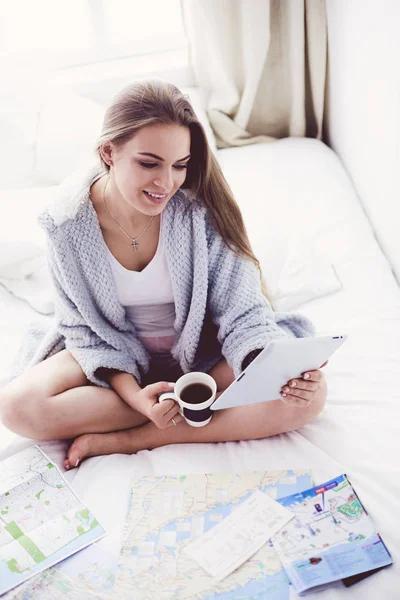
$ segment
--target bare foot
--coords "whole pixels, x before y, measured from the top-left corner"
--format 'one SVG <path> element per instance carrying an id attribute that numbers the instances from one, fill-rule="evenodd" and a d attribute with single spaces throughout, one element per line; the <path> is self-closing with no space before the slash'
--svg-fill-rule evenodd
<path id="1" fill-rule="evenodd" d="M 107 433 L 92 433 L 81 435 L 74 440 L 67 452 L 67 457 L 64 462 L 65 469 L 68 470 L 79 466 L 86 457 L 105 455 L 115 453 L 122 453 L 131 454 L 135 452 L 130 442 L 133 429 Z"/>
<path id="2" fill-rule="evenodd" d="M 83 459 L 89 456 L 92 456 L 91 452 L 92 442 L 91 437 L 96 434 L 85 434 L 76 438 L 73 442 L 69 448 L 67 452 L 67 457 L 64 461 L 64 466 L 66 470 L 77 467 L 81 463 Z M 102 434 L 97 434 L 99 435 L 104 435 Z"/>

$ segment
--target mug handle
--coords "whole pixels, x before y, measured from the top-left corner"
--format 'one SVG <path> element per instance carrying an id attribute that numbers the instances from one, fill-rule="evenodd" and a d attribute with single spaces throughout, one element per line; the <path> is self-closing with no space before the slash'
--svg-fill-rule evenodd
<path id="1" fill-rule="evenodd" d="M 178 397 L 172 392 L 165 392 L 158 397 L 158 402 L 162 403 L 161 402 L 168 399 L 175 400 L 173 401 L 177 402 L 180 407 L 180 413 L 183 417 L 183 410 L 181 406 L 180 405 Z"/>

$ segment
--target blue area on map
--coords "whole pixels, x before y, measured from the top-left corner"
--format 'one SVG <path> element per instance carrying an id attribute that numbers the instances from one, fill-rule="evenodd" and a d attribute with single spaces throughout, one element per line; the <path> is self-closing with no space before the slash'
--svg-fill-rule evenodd
<path id="1" fill-rule="evenodd" d="M 70 554 L 77 552 L 87 545 L 106 534 L 105 530 L 98 524 L 95 528 L 80 536 L 29 570 L 21 573 L 17 573 L 11 572 L 5 561 L 0 560 L 0 595 L 9 589 L 20 584 L 28 578 L 33 576 L 64 559 Z"/>
<path id="2" fill-rule="evenodd" d="M 269 594 L 269 597 L 274 600 L 289 600 L 290 590 L 289 581 L 283 568 L 280 572 L 274 575 L 270 575 L 262 580 L 253 580 L 242 586 L 228 592 L 216 593 L 206 597 L 204 600 L 261 600 L 265 598 L 265 594 Z"/>
<path id="3" fill-rule="evenodd" d="M 279 573 L 272 575 L 262 576 L 257 580 L 251 580 L 244 585 L 228 592 L 220 593 L 216 592 L 204 598 L 204 600 L 248 600 L 261 600 L 267 596 L 272 600 L 289 600 L 290 584 L 283 567 Z M 267 494 L 269 489 L 276 489 L 276 498 L 282 498 L 299 492 L 310 487 L 312 483 L 310 473 L 297 476 L 290 470 L 283 475 L 283 479 L 294 477 L 294 483 L 277 482 L 260 486 L 259 490 Z M 155 542 L 156 548 L 155 555 L 161 558 L 156 547 L 160 545 L 159 538 L 160 534 L 165 532 L 176 531 L 176 542 L 188 539 L 191 535 L 190 526 L 192 518 L 188 517 L 183 519 L 178 519 L 166 524 L 156 533 L 151 534 L 143 541 L 148 542 Z M 233 508 L 246 500 L 254 492 L 251 491 L 238 499 L 217 504 L 203 514 L 204 522 L 203 529 L 204 533 L 218 524 L 219 520 L 211 519 L 217 515 L 224 518 L 230 515 Z M 167 549 L 171 554 L 175 553 L 171 546 L 163 544 L 163 548 Z M 178 522 L 187 526 L 187 530 L 178 530 Z"/>
<path id="4" fill-rule="evenodd" d="M 167 523 L 163 529 L 164 532 L 173 531 L 175 531 L 176 527 L 174 522 L 170 522 L 172 523 Z"/>
<path id="5" fill-rule="evenodd" d="M 265 484 L 259 488 L 263 493 L 268 493 L 268 489 L 276 489 L 277 494 L 277 498 L 282 498 L 308 488 L 311 484 L 311 477 L 308 473 L 296 477 L 292 471 L 287 471 L 285 477 L 295 477 L 296 483 L 283 483 L 279 482 L 271 484 Z M 228 517 L 231 513 L 234 506 L 239 505 L 250 497 L 253 492 L 251 491 L 234 502 L 229 501 L 217 504 L 203 514 L 204 520 L 204 526 L 203 531 L 206 532 L 218 524 L 218 520 L 211 518 L 217 514 L 224 518 Z M 145 541 L 159 543 L 159 537 L 161 533 L 171 531 L 176 531 L 176 541 L 182 541 L 190 537 L 190 527 L 186 530 L 177 530 L 177 523 L 174 521 L 164 525 L 156 534 L 153 533 L 147 537 Z M 190 517 L 178 521 L 187 526 L 191 524 L 191 518 Z"/>
<path id="6" fill-rule="evenodd" d="M 264 493 L 268 493 L 268 489 L 276 489 L 278 499 L 301 491 L 308 488 L 311 484 L 311 476 L 307 473 L 296 477 L 292 471 L 287 471 L 284 477 L 295 477 L 295 483 L 281 483 L 279 480 L 275 483 L 262 485 L 259 489 Z M 229 501 L 217 504 L 203 514 L 204 520 L 204 533 L 213 527 L 219 522 L 211 518 L 217 514 L 225 518 L 230 515 L 234 506 L 239 505 L 250 497 L 253 492 L 251 491 L 234 502 Z M 173 521 L 166 524 L 156 533 L 151 534 L 144 540 L 147 542 L 154 542 L 157 546 L 159 543 L 159 537 L 161 533 L 172 531 L 177 531 L 176 540 L 181 541 L 190 537 L 190 528 L 185 531 L 177 530 L 177 522 Z M 178 521 L 186 525 L 190 525 L 191 521 L 191 517 Z"/>
<path id="7" fill-rule="evenodd" d="M 204 533 L 211 529 L 216 525 L 217 525 L 218 521 L 211 519 L 212 514 L 214 517 L 217 513 L 220 517 L 220 520 L 224 519 L 230 515 L 232 511 L 232 504 L 226 504 L 224 505 L 217 505 L 214 507 L 204 515 Z M 242 502 L 242 498 L 240 502 Z"/>
<path id="8" fill-rule="evenodd" d="M 187 538 L 188 536 L 188 532 L 186 531 L 177 531 L 176 541 L 181 541 Z"/>
<path id="9" fill-rule="evenodd" d="M 280 504 L 285 507 L 289 507 L 296 504 L 296 503 L 300 503 L 308 499 L 313 498 L 319 494 L 318 490 L 324 489 L 331 489 L 343 483 L 348 481 L 346 475 L 343 474 L 327 482 L 322 485 L 295 491 L 292 495 L 288 495 L 288 497 L 278 496 L 280 500 Z"/>

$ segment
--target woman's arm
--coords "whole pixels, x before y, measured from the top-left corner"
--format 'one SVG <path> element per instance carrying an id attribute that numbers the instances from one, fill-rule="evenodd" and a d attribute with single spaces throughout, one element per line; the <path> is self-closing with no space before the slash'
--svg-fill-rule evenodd
<path id="1" fill-rule="evenodd" d="M 206 218 L 207 228 L 209 292 L 208 303 L 212 320 L 218 327 L 218 339 L 222 347 L 222 353 L 237 377 L 243 369 L 242 365 L 249 353 L 255 350 L 264 348 L 274 339 L 290 335 L 300 337 L 313 334 L 313 325 L 308 319 L 298 314 L 275 313 L 269 301 L 262 291 L 259 269 L 250 259 L 238 255 L 226 245 L 221 236 L 215 231 L 207 214 Z M 282 327 L 277 323 L 279 316 L 282 320 Z"/>
<path id="2" fill-rule="evenodd" d="M 174 387 L 174 383 L 163 382 L 163 381 L 148 385 L 142 389 L 138 384 L 135 378 L 130 374 L 108 369 L 100 369 L 100 375 L 117 393 L 131 408 L 142 414 L 155 424 L 159 429 L 164 429 L 172 425 L 171 421 L 174 417 L 175 424 L 179 423 L 183 418 L 180 413 L 179 405 L 172 400 L 167 400 L 161 403 L 158 402 L 158 395 L 167 392 L 171 392 Z"/>
<path id="3" fill-rule="evenodd" d="M 101 379 L 109 384 L 127 404 L 131 406 L 134 401 L 135 394 L 142 389 L 133 375 L 129 373 L 123 372 L 113 369 L 100 368 L 98 371 L 98 375 Z"/>
<path id="4" fill-rule="evenodd" d="M 262 351 L 263 350 L 259 348 L 252 351 L 246 356 L 242 362 L 241 368 L 243 372 L 249 365 Z"/>
<path id="5" fill-rule="evenodd" d="M 97 385 L 109 388 L 109 384 L 98 376 L 99 368 L 106 367 L 130 374 L 140 382 L 141 374 L 139 364 L 132 356 L 133 352 L 128 350 L 125 338 L 119 331 L 110 329 L 110 339 L 105 340 L 90 327 L 78 308 L 77 304 L 71 296 L 69 282 L 64 280 L 53 245 L 49 241 L 48 246 L 48 266 L 53 281 L 55 294 L 55 316 L 58 323 L 58 328 L 65 340 L 65 346 L 79 364 L 88 379 Z M 137 352 L 141 353 L 141 366 L 148 366 L 148 355 L 143 347 L 141 350 L 139 340 Z M 135 340 L 129 340 L 133 346 Z"/>
<path id="6" fill-rule="evenodd" d="M 209 291 L 208 303 L 212 320 L 218 327 L 218 339 L 222 347 L 222 353 L 237 377 L 242 370 L 242 363 L 253 350 L 265 348 L 272 339 L 286 336 L 286 332 L 277 325 L 272 308 L 266 297 L 262 294 L 260 277 L 256 265 L 248 259 L 237 256 L 223 241 L 220 235 L 210 228 L 209 232 L 208 259 Z"/>

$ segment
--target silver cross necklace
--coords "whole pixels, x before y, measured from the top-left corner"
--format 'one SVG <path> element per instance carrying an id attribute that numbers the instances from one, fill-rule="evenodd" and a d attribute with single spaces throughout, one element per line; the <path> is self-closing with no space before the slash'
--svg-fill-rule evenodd
<path id="1" fill-rule="evenodd" d="M 107 186 L 109 181 L 109 176 L 103 189 L 103 202 L 107 211 L 112 219 L 121 230 L 131 241 L 131 245 L 135 253 L 138 249 L 139 243 L 138 245 L 137 241 L 146 231 L 150 225 L 154 217 L 154 216 L 151 217 L 148 223 L 142 231 L 136 238 L 132 238 L 122 227 L 116 220 L 111 213 L 106 203 L 105 195 Z"/>

